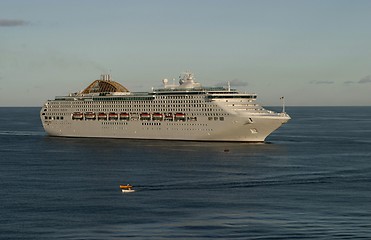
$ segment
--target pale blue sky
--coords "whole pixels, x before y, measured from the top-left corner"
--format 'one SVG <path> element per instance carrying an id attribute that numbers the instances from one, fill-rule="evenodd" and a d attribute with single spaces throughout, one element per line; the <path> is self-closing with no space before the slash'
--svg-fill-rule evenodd
<path id="1" fill-rule="evenodd" d="M 0 0 L 0 106 L 41 106 L 45 100 L 83 89 L 102 74 L 111 71 L 113 78 L 132 91 L 146 91 L 159 86 L 163 78 L 178 78 L 180 73 L 189 70 L 193 72 L 199 82 L 208 87 L 231 81 L 240 90 L 257 93 L 259 102 L 264 105 L 280 105 L 280 96 L 284 96 L 288 105 L 304 106 L 371 105 L 371 1 L 367 0 L 228 0 L 149 0 L 145 1 L 131 0 L 104 1 L 82 0 Z"/>

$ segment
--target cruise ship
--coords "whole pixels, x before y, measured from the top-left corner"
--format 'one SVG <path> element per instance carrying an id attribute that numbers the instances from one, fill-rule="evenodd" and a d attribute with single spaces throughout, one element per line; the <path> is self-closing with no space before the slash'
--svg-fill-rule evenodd
<path id="1" fill-rule="evenodd" d="M 290 120 L 290 116 L 283 109 L 280 113 L 268 110 L 256 103 L 257 95 L 253 93 L 244 93 L 231 88 L 229 83 L 226 87 L 205 87 L 198 83 L 190 72 L 179 76 L 179 84 L 166 79 L 162 81 L 163 87 L 146 92 L 132 92 L 118 82 L 112 80 L 110 74 L 101 75 L 100 79 L 94 81 L 82 91 L 63 96 L 58 96 L 53 100 L 46 101 L 41 110 L 40 115 L 44 129 L 50 136 L 143 139 L 179 140 L 202 141 L 251 142 L 264 142 L 268 135 Z"/>

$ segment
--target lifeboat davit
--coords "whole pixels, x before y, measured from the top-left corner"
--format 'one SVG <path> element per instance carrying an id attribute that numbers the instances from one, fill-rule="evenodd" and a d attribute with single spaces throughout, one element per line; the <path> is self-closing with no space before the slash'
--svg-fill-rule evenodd
<path id="1" fill-rule="evenodd" d="M 165 116 L 165 120 L 172 121 L 173 119 L 173 114 L 171 113 L 166 113 Z"/>

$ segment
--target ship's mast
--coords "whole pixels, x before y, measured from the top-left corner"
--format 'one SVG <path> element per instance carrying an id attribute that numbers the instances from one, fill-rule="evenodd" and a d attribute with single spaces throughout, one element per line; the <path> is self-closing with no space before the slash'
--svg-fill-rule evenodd
<path id="1" fill-rule="evenodd" d="M 280 99 L 282 100 L 282 112 L 285 113 L 285 99 L 283 95 Z"/>

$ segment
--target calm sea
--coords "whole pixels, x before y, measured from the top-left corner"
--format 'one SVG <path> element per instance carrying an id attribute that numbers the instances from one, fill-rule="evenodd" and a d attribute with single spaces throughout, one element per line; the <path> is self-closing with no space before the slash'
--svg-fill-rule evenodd
<path id="1" fill-rule="evenodd" d="M 48 137 L 44 132 L 39 119 L 39 108 L 0 108 L 0 239 L 231 239 L 371 239 L 371 107 L 287 107 L 287 111 L 293 119 L 269 137 L 265 144 L 182 142 L 172 141 L 126 140 Z M 120 193 L 119 184 L 133 184 L 137 192 L 128 194 Z"/>

